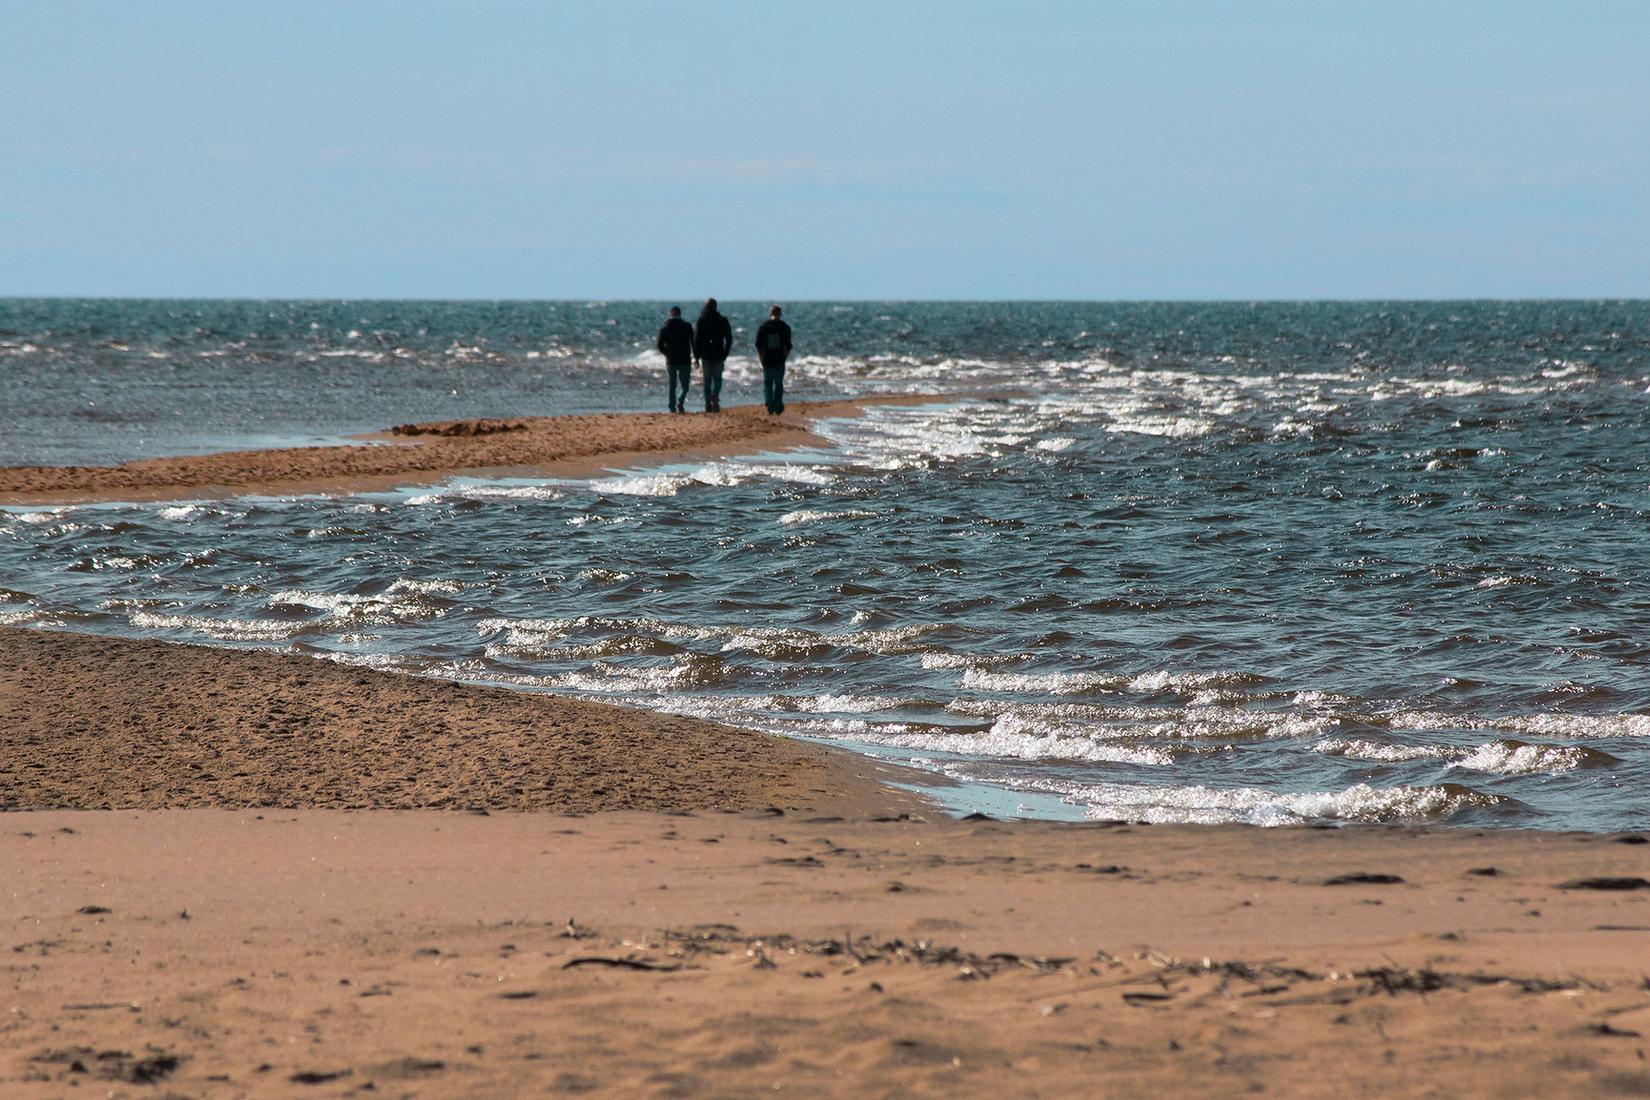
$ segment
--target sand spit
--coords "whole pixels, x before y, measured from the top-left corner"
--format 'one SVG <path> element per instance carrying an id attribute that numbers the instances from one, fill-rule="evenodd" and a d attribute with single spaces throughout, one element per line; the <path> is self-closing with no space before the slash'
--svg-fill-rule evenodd
<path id="1" fill-rule="evenodd" d="M 1039 825 L 782 815 L 520 814 L 180 810 L 0 815 L 0 925 L 7 939 L 0 1094 L 51 1097 L 78 1083 L 118 1096 L 169 1095 L 666 1096 L 1643 1096 L 1648 1091 L 1650 890 L 1562 888 L 1562 882 L 1650 877 L 1650 848 L 1619 837 L 1362 828 L 1341 830 Z"/>
<path id="2" fill-rule="evenodd" d="M 755 450 L 776 450 L 817 441 L 808 428 L 815 420 L 855 415 L 869 404 L 914 404 L 935 399 L 921 396 L 878 396 L 852 400 L 791 403 L 783 417 L 771 417 L 756 405 L 729 406 L 722 414 L 626 413 L 449 421 L 397 426 L 355 445 L 242 451 L 141 460 L 110 467 L 0 467 L 0 503 L 170 499 L 231 494 L 356 491 L 433 482 L 449 476 L 496 474 L 572 476 L 676 456 L 718 455 Z"/>
<path id="3" fill-rule="evenodd" d="M 428 808 L 588 811 L 629 808 L 661 811 L 782 808 L 840 812 L 885 811 L 914 805 L 878 782 L 872 761 L 757 732 L 598 703 L 379 672 L 310 657 L 0 628 L 0 809 L 185 807 Z"/>

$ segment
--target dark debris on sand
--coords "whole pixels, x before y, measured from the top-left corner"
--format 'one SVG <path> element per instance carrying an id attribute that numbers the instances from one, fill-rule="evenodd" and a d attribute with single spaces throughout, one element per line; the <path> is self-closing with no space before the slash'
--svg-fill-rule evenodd
<path id="1" fill-rule="evenodd" d="M 153 1047 L 143 1056 L 120 1050 L 97 1051 L 88 1047 L 71 1047 L 41 1053 L 32 1059 L 37 1063 L 60 1066 L 70 1075 L 135 1084 L 151 1084 L 170 1076 L 182 1063 L 184 1057 Z"/>
<path id="2" fill-rule="evenodd" d="M 482 418 L 476 419 L 423 424 L 413 423 L 398 425 L 390 429 L 391 434 L 399 436 L 417 436 L 426 435 L 446 437 L 473 437 L 528 430 L 523 422 L 498 419 Z"/>
<path id="3" fill-rule="evenodd" d="M 882 963 L 909 963 L 917 965 L 955 967 L 963 978 L 988 978 L 1010 967 L 1049 972 L 1064 969 L 1076 960 L 1070 958 L 1027 956 L 1004 952 L 982 955 L 922 940 L 912 942 L 901 939 L 879 941 L 868 935 L 855 936 L 848 931 L 841 937 L 802 939 L 783 934 L 763 937 L 743 936 L 727 926 L 711 926 L 688 932 L 666 931 L 664 941 L 674 944 L 679 952 L 689 955 L 700 951 L 725 954 L 738 947 L 760 962 L 775 955 L 802 955 L 845 959 L 855 964 Z"/>

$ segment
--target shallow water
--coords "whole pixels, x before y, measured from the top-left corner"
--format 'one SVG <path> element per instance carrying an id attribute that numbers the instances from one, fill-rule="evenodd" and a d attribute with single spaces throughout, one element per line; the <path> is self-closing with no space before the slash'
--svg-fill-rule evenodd
<path id="1" fill-rule="evenodd" d="M 797 397 L 880 389 L 945 392 L 940 405 L 882 408 L 823 427 L 828 446 L 581 480 L 476 482 L 367 495 L 8 510 L 0 519 L 0 622 L 293 650 L 462 679 L 585 694 L 831 741 L 907 761 L 971 784 L 977 803 L 1037 815 L 1260 823 L 1395 819 L 1600 830 L 1650 827 L 1650 308 L 1643 303 L 1146 305 L 1139 304 L 801 304 L 790 311 L 804 355 L 789 383 Z M 422 416 L 652 407 L 661 372 L 644 352 L 660 309 L 650 304 L 11 303 L 0 303 L 0 373 L 20 400 L 1 452 L 7 461 L 84 461 L 340 434 Z M 756 371 L 730 362 L 730 400 L 750 400 Z M 84 394 L 96 394 L 100 420 L 74 414 Z M 356 355 L 368 331 L 382 348 Z"/>

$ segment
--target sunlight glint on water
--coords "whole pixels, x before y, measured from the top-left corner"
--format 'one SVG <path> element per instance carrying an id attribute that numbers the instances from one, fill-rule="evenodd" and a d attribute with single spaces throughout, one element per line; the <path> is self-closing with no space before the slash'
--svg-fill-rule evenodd
<path id="1" fill-rule="evenodd" d="M 638 470 L 587 481 L 473 481 L 361 496 L 10 509 L 0 517 L 0 623 L 276 648 L 467 680 L 584 694 L 836 742 L 1014 793 L 1032 812 L 1168 821 L 1416 820 L 1603 830 L 1649 826 L 1650 716 L 1650 352 L 1644 304 L 1131 306 L 980 304 L 793 306 L 803 357 L 789 385 L 799 397 L 879 389 L 942 392 L 948 399 L 824 424 L 817 449 Z M 296 304 L 0 303 L 0 371 L 23 400 L 0 449 L 7 461 L 97 461 L 271 439 L 312 440 L 418 417 L 652 406 L 657 372 L 642 352 L 657 308 L 637 305 Z M 733 363 L 729 401 L 751 399 L 752 371 Z"/>

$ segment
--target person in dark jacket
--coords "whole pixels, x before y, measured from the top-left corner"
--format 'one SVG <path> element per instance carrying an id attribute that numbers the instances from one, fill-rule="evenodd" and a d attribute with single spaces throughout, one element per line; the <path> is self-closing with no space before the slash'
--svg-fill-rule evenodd
<path id="1" fill-rule="evenodd" d="M 757 329 L 755 343 L 763 370 L 765 403 L 770 414 L 778 415 L 784 412 L 783 385 L 786 361 L 792 349 L 792 334 L 790 326 L 780 319 L 782 314 L 781 306 L 775 305 L 770 308 L 769 319 Z"/>
<path id="2" fill-rule="evenodd" d="M 694 329 L 693 353 L 701 368 L 706 412 L 719 412 L 724 365 L 733 345 L 732 327 L 727 319 L 718 311 L 716 298 L 708 298 L 705 303 Z"/>
<path id="3" fill-rule="evenodd" d="M 694 352 L 694 333 L 692 325 L 682 319 L 680 308 L 672 306 L 669 312 L 669 318 L 659 332 L 655 346 L 666 358 L 669 389 L 668 410 L 673 413 L 685 413 L 685 398 L 690 385 L 691 365 Z"/>

